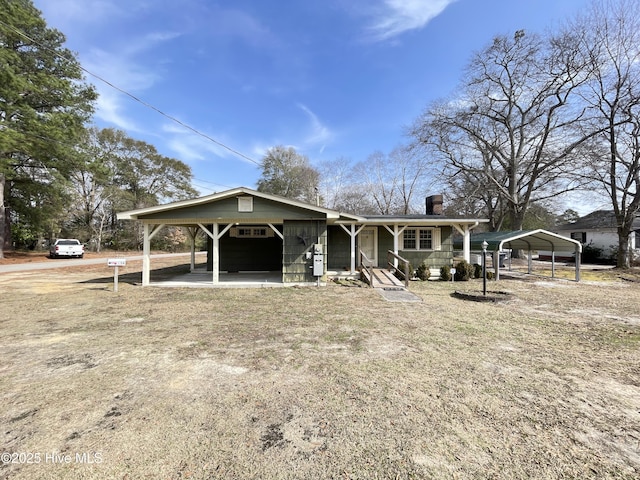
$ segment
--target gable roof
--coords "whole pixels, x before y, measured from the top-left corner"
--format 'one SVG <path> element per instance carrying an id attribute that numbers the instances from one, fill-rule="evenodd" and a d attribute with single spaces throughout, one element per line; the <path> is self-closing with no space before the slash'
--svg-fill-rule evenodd
<path id="1" fill-rule="evenodd" d="M 236 188 L 193 199 L 184 200 L 156 206 L 122 212 L 117 214 L 117 218 L 121 220 L 136 220 L 147 215 L 172 211 L 181 208 L 187 208 L 215 202 L 225 199 L 245 195 L 256 197 L 307 210 L 325 215 L 328 218 L 338 219 L 344 217 L 358 219 L 359 217 L 341 213 L 334 210 L 312 205 L 304 202 L 261 192 L 244 187 Z"/>
<path id="2" fill-rule="evenodd" d="M 595 230 L 607 229 L 612 230 L 617 229 L 617 222 L 614 211 L 610 210 L 598 210 L 578 219 L 572 223 L 568 223 L 557 226 L 555 230 L 564 231 Z M 631 227 L 635 230 L 640 229 L 640 219 L 637 215 Z"/>
<path id="3" fill-rule="evenodd" d="M 485 219 L 451 218 L 440 215 L 359 215 L 344 213 L 331 209 L 314 205 L 288 198 L 258 191 L 244 187 L 238 187 L 211 195 L 118 213 L 116 218 L 123 220 L 167 221 L 175 224 L 192 223 L 195 218 L 202 218 L 203 207 L 235 197 L 250 196 L 263 199 L 287 207 L 291 207 L 312 213 L 316 216 L 324 217 L 332 223 L 351 224 L 388 225 L 392 224 L 432 226 L 445 225 L 461 225 L 466 224 L 475 225 L 489 221 Z M 192 213 L 193 215 L 185 214 L 185 210 Z"/>

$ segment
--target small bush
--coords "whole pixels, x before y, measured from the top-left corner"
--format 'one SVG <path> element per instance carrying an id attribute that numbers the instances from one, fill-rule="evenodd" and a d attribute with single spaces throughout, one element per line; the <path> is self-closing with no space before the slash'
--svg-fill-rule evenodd
<path id="1" fill-rule="evenodd" d="M 416 276 L 422 281 L 426 281 L 429 279 L 430 275 L 430 270 L 428 266 L 427 266 L 425 262 L 422 262 L 419 266 L 416 271 Z"/>
<path id="2" fill-rule="evenodd" d="M 486 275 L 488 280 L 493 280 L 494 278 L 494 272 L 492 271 L 487 270 Z"/>
<path id="3" fill-rule="evenodd" d="M 455 265 L 456 271 L 454 278 L 457 281 L 469 281 L 474 273 L 474 267 L 466 261 L 462 260 Z"/>
<path id="4" fill-rule="evenodd" d="M 451 281 L 451 267 L 445 265 L 440 268 L 440 279 L 444 281 Z"/>
<path id="5" fill-rule="evenodd" d="M 590 243 L 583 246 L 582 257 L 582 263 L 601 263 L 603 259 L 602 254 L 603 256 L 603 249 L 598 247 L 593 246 L 590 241 Z"/>
<path id="6" fill-rule="evenodd" d="M 474 278 L 482 278 L 482 266 L 479 264 L 473 264 L 474 272 Z"/>

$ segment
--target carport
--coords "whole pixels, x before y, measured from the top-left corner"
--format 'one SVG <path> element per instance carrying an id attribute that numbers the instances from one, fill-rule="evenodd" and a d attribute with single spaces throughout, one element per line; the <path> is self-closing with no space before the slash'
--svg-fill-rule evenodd
<path id="1" fill-rule="evenodd" d="M 496 280 L 499 280 L 499 252 L 506 249 L 515 249 L 527 251 L 528 265 L 528 273 L 532 274 L 532 251 L 542 250 L 551 252 L 552 278 L 555 277 L 555 253 L 560 252 L 568 252 L 575 253 L 575 280 L 580 281 L 580 261 L 582 246 L 580 242 L 543 229 L 525 231 L 495 232 L 478 233 L 471 235 L 471 251 L 482 251 L 484 241 L 487 245 L 486 251 L 493 254 L 493 266 L 498 266 L 495 270 Z"/>

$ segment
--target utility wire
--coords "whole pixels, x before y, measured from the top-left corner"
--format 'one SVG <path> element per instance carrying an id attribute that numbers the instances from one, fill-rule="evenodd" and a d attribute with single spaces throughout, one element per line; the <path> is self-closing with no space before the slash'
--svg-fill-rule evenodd
<path id="1" fill-rule="evenodd" d="M 102 77 L 86 69 L 78 62 L 79 68 L 83 71 L 137 102 L 198 135 L 227 150 L 235 155 L 251 162 L 259 166 L 261 163 L 219 141 L 172 116 L 162 111 L 153 105 L 128 92 Z M 69 61 L 70 59 L 56 51 L 44 45 L 32 38 L 24 32 L 15 27 L 0 20 L 0 24 L 8 28 L 14 32 L 28 40 L 39 47 L 52 53 L 56 56 L 65 60 Z"/>
<path id="2" fill-rule="evenodd" d="M 77 148 L 77 145 L 48 137 L 30 133 L 30 137 L 37 138 L 45 141 L 49 143 L 54 143 L 71 148 Z M 198 183 L 219 186 L 225 188 L 232 189 L 234 187 L 203 179 L 191 176 L 191 182 L 195 184 Z M 11 126 L 4 124 L 0 124 L 0 131 L 5 130 L 10 130 L 21 133 Z M 209 190 L 215 193 L 216 189 L 203 185 L 195 185 L 200 188 Z M 14 166 L 20 166 L 24 168 L 43 168 L 38 166 L 24 165 L 11 165 Z"/>

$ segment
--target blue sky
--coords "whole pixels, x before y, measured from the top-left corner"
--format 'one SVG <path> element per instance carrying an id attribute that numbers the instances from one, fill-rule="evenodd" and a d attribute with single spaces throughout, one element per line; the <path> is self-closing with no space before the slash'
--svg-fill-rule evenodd
<path id="1" fill-rule="evenodd" d="M 64 32 L 68 47 L 76 52 L 83 67 L 179 121 L 259 162 L 267 149 L 276 145 L 293 146 L 314 164 L 326 160 L 362 161 L 375 151 L 388 152 L 408 140 L 403 133 L 430 101 L 452 94 L 472 53 L 484 47 L 496 34 L 510 34 L 519 29 L 542 32 L 559 24 L 588 5 L 589 0 L 237 0 L 230 2 L 203 0 L 33 0 L 49 25 Z M 163 154 L 189 163 L 195 176 L 194 185 L 203 195 L 237 186 L 254 187 L 261 173 L 257 164 L 236 155 L 88 75 L 100 94 L 94 122 L 100 127 L 121 128 L 132 137 L 153 144 Z"/>

